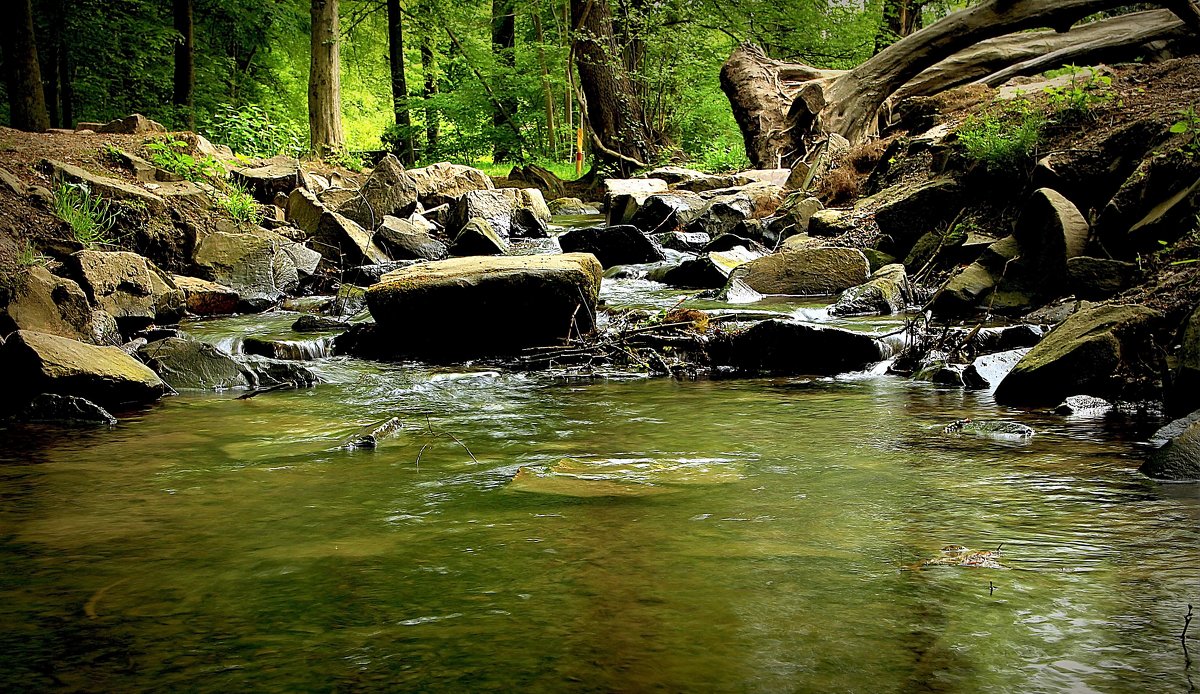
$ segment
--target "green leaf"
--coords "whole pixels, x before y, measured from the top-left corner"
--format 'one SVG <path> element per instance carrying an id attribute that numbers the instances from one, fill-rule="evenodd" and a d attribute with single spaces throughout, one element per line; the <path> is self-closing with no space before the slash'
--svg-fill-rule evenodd
<path id="1" fill-rule="evenodd" d="M 1179 121 L 1174 124 L 1170 129 L 1170 133 L 1175 134 L 1181 134 L 1186 133 L 1189 129 L 1189 124 L 1185 121 Z"/>

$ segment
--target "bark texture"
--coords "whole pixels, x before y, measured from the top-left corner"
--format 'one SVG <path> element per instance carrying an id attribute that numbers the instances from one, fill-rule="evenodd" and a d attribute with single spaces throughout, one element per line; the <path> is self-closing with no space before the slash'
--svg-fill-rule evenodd
<path id="1" fill-rule="evenodd" d="M 513 126 L 518 104 L 504 84 L 497 84 L 498 91 L 493 106 L 493 161 L 497 163 L 513 161 L 520 158 L 520 144 L 513 139 L 509 126 Z M 493 56 L 497 64 L 511 71 L 515 65 L 515 17 L 514 0 L 492 0 L 492 20 L 491 35 Z"/>
<path id="2" fill-rule="evenodd" d="M 173 104 L 187 109 L 187 125 L 190 130 L 195 128 L 194 110 L 194 86 L 195 82 L 194 59 L 194 45 L 193 0 L 174 0 L 174 27 L 181 37 L 175 47 Z"/>
<path id="3" fill-rule="evenodd" d="M 411 117 L 408 107 L 408 89 L 405 69 L 403 19 L 403 14 L 399 0 L 387 0 L 387 11 L 389 46 L 389 63 L 395 124 L 400 128 L 401 137 L 399 141 L 400 150 L 397 154 L 404 165 L 411 165 L 415 160 Z"/>
<path id="4" fill-rule="evenodd" d="M 342 151 L 344 147 L 344 137 L 340 109 L 339 20 L 337 0 L 311 0 L 311 59 L 308 94 L 309 110 L 310 144 L 312 151 L 319 155 Z"/>
<path id="5" fill-rule="evenodd" d="M 0 39 L 2 43 L 12 126 L 17 129 L 38 132 L 48 130 L 50 123 L 43 88 L 35 40 L 31 0 L 9 0 L 7 7 L 11 10 L 0 24 Z"/>

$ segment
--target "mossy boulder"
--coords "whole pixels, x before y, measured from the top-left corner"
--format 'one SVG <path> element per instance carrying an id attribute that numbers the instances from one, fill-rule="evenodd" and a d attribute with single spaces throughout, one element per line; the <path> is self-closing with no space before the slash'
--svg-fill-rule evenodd
<path id="1" fill-rule="evenodd" d="M 889 315 L 903 311 L 909 295 L 909 284 L 904 265 L 898 263 L 883 267 L 874 273 L 866 283 L 845 290 L 829 309 L 830 314 L 844 316 L 867 315 Z"/>
<path id="2" fill-rule="evenodd" d="M 786 295 L 832 295 L 866 282 L 869 278 L 869 264 L 862 252 L 856 249 L 823 247 L 780 252 L 772 255 L 762 257 L 739 266 L 730 276 L 730 282 L 737 280 L 761 294 Z"/>
<path id="3" fill-rule="evenodd" d="M 176 390 L 190 389 L 215 390 L 250 386 L 251 382 L 245 371 L 231 356 L 212 345 L 184 334 L 178 337 L 169 337 L 151 342 L 139 348 L 137 356 L 164 381 Z"/>
<path id="4" fill-rule="evenodd" d="M 153 371 L 117 347 L 101 347 L 46 333 L 22 330 L 11 335 L 0 349 L 0 366 L 9 378 L 9 384 L 18 396 L 29 397 L 39 393 L 53 393 L 83 397 L 105 407 L 144 403 L 156 400 L 164 393 L 165 385 Z"/>
<path id="5" fill-rule="evenodd" d="M 367 291 L 367 303 L 383 343 L 375 346 L 376 351 L 398 356 L 410 355 L 439 360 L 449 360 L 515 353 L 526 347 L 560 344 L 567 336 L 592 332 L 596 305 L 603 269 L 592 254 L 550 255 L 455 258 L 418 265 L 387 274 Z"/>
<path id="6" fill-rule="evenodd" d="M 1187 418 L 1175 421 L 1162 428 L 1153 438 L 1156 441 L 1165 439 L 1165 443 L 1151 454 L 1139 469 L 1144 474 L 1152 478 L 1178 482 L 1191 482 L 1200 481 L 1200 412 L 1195 412 Z"/>
<path id="7" fill-rule="evenodd" d="M 1154 351 L 1147 346 L 1151 332 L 1162 316 L 1152 309 L 1133 305 L 1097 305 L 1081 309 L 1052 331 L 1018 363 L 997 388 L 994 399 L 1001 404 L 1032 406 L 1054 406 L 1070 395 L 1084 394 L 1111 399 L 1120 392 L 1122 384 L 1120 375 L 1133 359 L 1150 359 Z"/>

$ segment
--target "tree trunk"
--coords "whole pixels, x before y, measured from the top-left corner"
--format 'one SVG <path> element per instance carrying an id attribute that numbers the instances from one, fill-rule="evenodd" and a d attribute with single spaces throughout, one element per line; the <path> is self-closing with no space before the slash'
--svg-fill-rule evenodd
<path id="1" fill-rule="evenodd" d="M 984 40 L 1041 27 L 1049 27 L 1065 33 L 1078 20 L 1090 14 L 1125 4 L 1124 0 L 985 0 L 979 4 L 960 11 L 890 46 L 857 67 L 839 76 L 811 81 L 801 88 L 789 114 L 799 144 L 809 146 L 827 134 L 836 133 L 855 143 L 876 133 L 880 109 L 891 95 L 923 71 L 958 52 Z M 1194 27 L 1200 27 L 1200 7 L 1195 0 L 1170 0 L 1163 3 Z"/>
<path id="2" fill-rule="evenodd" d="M 515 161 L 521 159 L 521 150 L 519 142 L 515 141 L 509 127 L 516 129 L 515 120 L 517 112 L 517 101 L 511 96 L 512 90 L 507 87 L 508 79 L 503 79 L 503 75 L 511 75 L 515 66 L 515 19 L 514 0 L 492 0 L 492 17 L 491 32 L 492 52 L 496 64 L 502 68 L 501 79 L 492 80 L 500 90 L 493 103 L 493 161 L 497 163 Z"/>
<path id="3" fill-rule="evenodd" d="M 558 150 L 557 141 L 554 94 L 551 85 L 544 47 L 545 40 L 541 18 L 540 8 L 534 8 L 533 19 L 536 37 L 538 44 L 538 53 L 541 71 L 548 147 L 553 156 L 557 156 Z"/>
<path id="4" fill-rule="evenodd" d="M 61 118 L 62 126 L 66 128 L 75 128 L 73 104 L 74 95 L 73 86 L 73 73 L 70 60 L 70 46 L 63 42 L 58 53 L 58 63 L 57 67 L 59 87 L 59 96 L 61 104 Z M 65 25 L 65 15 L 66 9 L 64 6 L 63 21 Z"/>
<path id="5" fill-rule="evenodd" d="M 623 175 L 635 167 L 646 167 L 659 149 L 658 139 L 645 122 L 644 115 L 633 84 L 622 65 L 622 54 L 614 38 L 612 17 L 607 0 L 571 0 L 572 22 L 574 27 L 573 48 L 582 89 L 583 107 L 590 128 L 595 157 L 601 162 L 616 165 Z"/>
<path id="6" fill-rule="evenodd" d="M 395 125 L 400 129 L 400 150 L 397 154 L 404 165 L 412 165 L 415 161 L 411 116 L 408 105 L 408 89 L 405 68 L 403 21 L 403 14 L 399 0 L 387 0 L 387 9 L 389 48 L 389 61 Z"/>
<path id="7" fill-rule="evenodd" d="M 181 37 L 175 48 L 173 104 L 187 110 L 187 128 L 195 130 L 194 97 L 195 74 L 194 67 L 194 43 L 193 0 L 174 0 L 174 27 Z"/>
<path id="8" fill-rule="evenodd" d="M 908 36 L 922 28 L 922 5 L 925 3 L 914 0 L 884 0 L 882 22 L 876 36 L 875 43 L 875 53 L 878 53 L 888 46 L 900 39 Z"/>
<path id="9" fill-rule="evenodd" d="M 0 25 L 0 38 L 2 42 L 12 127 L 21 130 L 40 132 L 47 130 L 50 124 L 43 88 L 34 35 L 33 16 L 30 0 L 8 0 L 10 11 Z"/>
<path id="10" fill-rule="evenodd" d="M 423 98 L 428 100 L 438 93 L 438 85 L 431 31 L 427 31 L 422 37 L 420 49 L 423 75 Z M 426 145 L 425 156 L 428 157 L 435 153 L 439 146 L 440 134 L 440 124 L 437 110 L 426 105 L 424 109 L 426 136 Z"/>
<path id="11" fill-rule="evenodd" d="M 319 156 L 344 151 L 344 137 L 340 109 L 339 21 L 338 0 L 311 0 L 311 58 L 308 93 L 310 137 L 310 145 L 313 152 Z"/>

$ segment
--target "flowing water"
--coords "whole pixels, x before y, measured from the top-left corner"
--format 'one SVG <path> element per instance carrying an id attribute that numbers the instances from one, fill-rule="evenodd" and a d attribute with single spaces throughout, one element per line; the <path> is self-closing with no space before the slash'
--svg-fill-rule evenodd
<path id="1" fill-rule="evenodd" d="M 1136 474 L 1144 425 L 1004 411 L 984 393 L 963 393 L 872 373 L 827 379 L 573 381 L 481 368 L 386 364 L 327 357 L 308 362 L 327 382 L 238 401 L 234 392 L 172 396 L 106 430 L 2 429 L 0 437 L 0 689 L 116 691 L 854 691 L 1192 691 L 1200 673 L 1187 669 L 1179 638 L 1187 602 L 1200 603 L 1200 503 L 1195 486 L 1161 486 Z M 210 321 L 187 328 L 233 349 L 240 334 L 286 337 L 293 313 Z M 964 416 L 1018 419 L 1039 431 L 1027 442 L 943 435 L 943 425 Z M 1005 569 L 918 568 L 948 544 L 999 551 Z M 338 448 L 361 427 L 391 417 L 402 420 L 403 429 L 371 451 Z M 640 293 L 632 280 L 605 283 L 610 302 L 640 296 L 648 307 L 679 301 L 671 292 Z M 816 306 L 776 302 L 765 309 L 822 320 Z M 878 321 L 858 321 L 858 329 L 884 330 Z"/>

